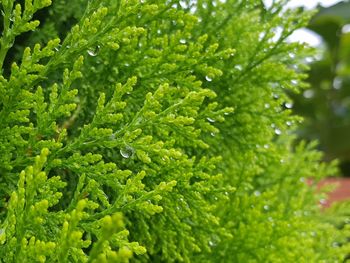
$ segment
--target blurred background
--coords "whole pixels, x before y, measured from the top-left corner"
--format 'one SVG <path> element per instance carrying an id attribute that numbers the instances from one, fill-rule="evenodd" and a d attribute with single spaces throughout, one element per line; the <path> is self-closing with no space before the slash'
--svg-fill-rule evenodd
<path id="1" fill-rule="evenodd" d="M 350 1 L 328 0 L 319 1 L 315 0 L 291 0 L 288 5 L 290 7 L 301 7 L 305 9 L 318 9 L 317 13 L 312 18 L 307 28 L 298 31 L 290 37 L 290 41 L 306 42 L 316 48 L 315 56 L 306 59 L 305 63 L 309 64 L 310 68 L 308 82 L 311 85 L 300 94 L 291 94 L 295 102 L 293 106 L 294 111 L 305 118 L 305 122 L 298 132 L 300 137 L 307 140 L 312 140 L 317 139 L 320 143 L 320 149 L 325 152 L 325 156 L 326 160 L 332 160 L 336 158 L 340 160 L 340 167 L 342 175 L 346 177 L 350 177 Z"/>

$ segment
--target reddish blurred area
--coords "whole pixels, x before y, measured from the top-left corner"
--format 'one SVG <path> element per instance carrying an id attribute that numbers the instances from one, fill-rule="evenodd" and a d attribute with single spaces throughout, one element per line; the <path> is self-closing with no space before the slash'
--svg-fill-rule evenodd
<path id="1" fill-rule="evenodd" d="M 320 204 L 325 207 L 330 207 L 334 202 L 348 200 L 350 199 L 350 178 L 327 178 L 319 183 L 319 188 L 321 188 L 328 185 L 335 185 L 335 189 L 328 194 L 328 198 L 326 200 L 322 200 L 321 199 Z"/>

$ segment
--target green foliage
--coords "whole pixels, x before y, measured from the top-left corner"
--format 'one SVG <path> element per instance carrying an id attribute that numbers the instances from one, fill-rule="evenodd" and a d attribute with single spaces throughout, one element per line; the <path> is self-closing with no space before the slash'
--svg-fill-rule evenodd
<path id="1" fill-rule="evenodd" d="M 335 172 L 333 167 L 318 163 L 321 157 L 312 145 L 302 144 L 295 146 L 293 132 L 298 121 L 283 105 L 290 102 L 286 90 L 299 91 L 306 76 L 293 67 L 301 56 L 308 52 L 302 45 L 285 43 L 285 39 L 296 29 L 306 24 L 309 16 L 297 10 L 283 10 L 284 1 L 275 1 L 271 7 L 265 7 L 258 1 L 138 1 L 134 0 L 70 1 L 57 0 L 49 7 L 40 11 L 45 18 L 42 25 L 32 20 L 35 12 L 50 5 L 49 1 L 29 0 L 19 3 L 9 0 L 0 2 L 4 13 L 0 55 L 3 75 L 0 80 L 0 204 L 0 262 L 276 262 L 342 262 L 348 247 L 333 245 L 343 243 L 346 234 L 321 220 L 314 186 L 307 185 L 304 178 L 311 178 L 315 181 Z M 24 39 L 15 38 L 22 33 L 31 30 Z"/>
<path id="2" fill-rule="evenodd" d="M 346 177 L 349 173 L 348 164 L 350 160 L 350 147 L 348 136 L 350 128 L 349 117 L 350 104 L 349 97 L 350 71 L 350 59 L 349 61 L 350 49 L 349 16 L 350 6 L 349 2 L 342 1 L 334 6 L 326 8 L 321 8 L 317 14 L 311 20 L 308 27 L 320 36 L 323 40 L 323 45 L 319 52 L 318 56 L 310 62 L 311 69 L 308 81 L 311 85 L 308 89 L 304 91 L 303 96 L 295 96 L 296 103 L 295 108 L 296 112 L 304 116 L 306 121 L 300 130 L 301 136 L 306 139 L 318 139 L 322 150 L 326 152 L 327 159 L 339 158 L 343 163 L 343 172 Z"/>

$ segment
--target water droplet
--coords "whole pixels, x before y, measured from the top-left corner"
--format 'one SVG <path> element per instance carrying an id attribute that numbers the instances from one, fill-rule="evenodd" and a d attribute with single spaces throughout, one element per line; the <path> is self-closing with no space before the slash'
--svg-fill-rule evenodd
<path id="1" fill-rule="evenodd" d="M 287 126 L 291 126 L 292 124 L 292 122 L 291 121 L 287 121 L 286 124 Z"/>
<path id="2" fill-rule="evenodd" d="M 268 211 L 270 207 L 268 205 L 264 205 L 264 207 L 263 207 L 265 211 Z"/>
<path id="3" fill-rule="evenodd" d="M 217 245 L 216 242 L 215 242 L 211 240 L 208 242 L 209 246 L 213 247 Z"/>
<path id="4" fill-rule="evenodd" d="M 292 109 L 293 107 L 293 103 L 289 102 L 287 102 L 286 101 L 285 106 L 287 109 Z"/>
<path id="5" fill-rule="evenodd" d="M 259 196 L 261 195 L 261 192 L 259 191 L 254 191 L 254 195 L 258 197 Z"/>
<path id="6" fill-rule="evenodd" d="M 264 106 L 266 109 L 270 108 L 270 104 L 269 103 L 265 103 Z"/>
<path id="7" fill-rule="evenodd" d="M 276 128 L 275 131 L 276 136 L 277 135 L 281 135 L 282 133 L 282 131 L 280 129 Z"/>
<path id="8" fill-rule="evenodd" d="M 213 79 L 208 76 L 206 76 L 205 79 L 209 82 L 213 81 L 211 80 Z"/>
<path id="9" fill-rule="evenodd" d="M 241 65 L 236 65 L 234 68 L 239 71 L 243 71 L 241 70 L 243 69 Z"/>
<path id="10" fill-rule="evenodd" d="M 267 145 L 266 143 L 264 146 L 265 149 L 268 149 L 269 147 L 268 143 Z"/>
<path id="11" fill-rule="evenodd" d="M 61 46 L 62 45 L 59 45 L 55 47 L 54 50 L 58 52 L 60 50 Z"/>
<path id="12" fill-rule="evenodd" d="M 209 117 L 206 119 L 211 123 L 215 123 L 215 120 Z"/>
<path id="13" fill-rule="evenodd" d="M 298 81 L 296 80 L 291 80 L 291 84 L 293 85 L 297 85 L 298 83 Z"/>
<path id="14" fill-rule="evenodd" d="M 182 44 L 186 44 L 187 40 L 186 42 L 186 39 L 181 39 L 178 41 Z"/>
<path id="15" fill-rule="evenodd" d="M 128 63 L 124 63 L 125 68 L 126 67 L 129 67 L 131 65 Z"/>
<path id="16" fill-rule="evenodd" d="M 305 178 L 303 177 L 302 177 L 298 180 L 303 183 L 305 182 Z"/>
<path id="17" fill-rule="evenodd" d="M 88 49 L 87 52 L 90 56 L 94 57 L 97 56 L 98 52 L 99 54 L 100 46 L 96 46 L 96 47 Z"/>
<path id="18" fill-rule="evenodd" d="M 305 62 L 309 64 L 313 62 L 314 62 L 315 59 L 312 57 L 306 57 L 305 60 Z"/>
<path id="19" fill-rule="evenodd" d="M 129 158 L 134 154 L 134 150 L 133 148 L 129 146 L 125 146 L 124 148 L 120 149 L 120 154 L 123 155 L 121 156 L 125 158 Z"/>
<path id="20" fill-rule="evenodd" d="M 280 163 L 283 163 L 281 164 L 285 163 L 285 160 L 284 159 L 280 159 Z"/>
<path id="21" fill-rule="evenodd" d="M 311 231 L 310 235 L 313 237 L 316 237 L 317 235 L 318 234 L 314 231 Z"/>
<path id="22" fill-rule="evenodd" d="M 279 99 L 279 95 L 274 93 L 273 96 L 274 99 Z"/>
<path id="23" fill-rule="evenodd" d="M 273 222 L 275 220 L 271 217 L 268 217 L 268 221 Z"/>
<path id="24" fill-rule="evenodd" d="M 217 136 L 216 135 L 216 134 L 212 132 L 212 133 L 209 134 L 213 137 Z"/>

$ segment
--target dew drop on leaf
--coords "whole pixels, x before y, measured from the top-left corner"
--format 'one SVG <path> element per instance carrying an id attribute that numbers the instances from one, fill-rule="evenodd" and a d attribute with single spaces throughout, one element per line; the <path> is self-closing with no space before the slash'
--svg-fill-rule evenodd
<path id="1" fill-rule="evenodd" d="M 120 149 L 120 153 L 122 156 L 122 157 L 126 158 L 126 159 L 131 157 L 134 153 L 134 149 L 133 148 L 129 146 L 125 146 L 124 148 Z"/>
<path id="2" fill-rule="evenodd" d="M 215 123 L 215 120 L 209 117 L 206 119 L 211 123 Z"/>
<path id="3" fill-rule="evenodd" d="M 281 135 L 282 133 L 283 132 L 279 129 L 275 129 L 275 134 L 277 135 Z"/>
<path id="4" fill-rule="evenodd" d="M 285 107 L 288 109 L 292 109 L 293 107 L 293 103 L 287 102 L 286 104 L 285 102 Z"/>
<path id="5" fill-rule="evenodd" d="M 87 51 L 88 55 L 89 55 L 93 57 L 97 56 L 98 52 L 99 54 L 100 46 L 96 46 L 96 47 L 88 49 Z"/>
<path id="6" fill-rule="evenodd" d="M 213 79 L 208 76 L 206 76 L 205 79 L 209 82 L 213 81 L 211 80 Z"/>
<path id="7" fill-rule="evenodd" d="M 240 65 L 236 65 L 234 68 L 239 71 L 242 71 L 242 66 Z"/>
<path id="8" fill-rule="evenodd" d="M 63 46 L 60 45 L 56 46 L 54 49 L 57 53 L 61 48 Z"/>
<path id="9" fill-rule="evenodd" d="M 210 240 L 208 243 L 210 247 L 213 247 L 217 245 L 214 241 Z"/>

